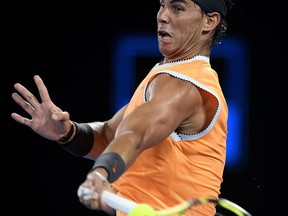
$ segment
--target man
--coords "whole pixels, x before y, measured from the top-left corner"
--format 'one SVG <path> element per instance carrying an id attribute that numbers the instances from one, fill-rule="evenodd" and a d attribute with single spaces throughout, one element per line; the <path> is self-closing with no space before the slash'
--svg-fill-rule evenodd
<path id="1" fill-rule="evenodd" d="M 227 28 L 225 18 L 227 10 L 224 0 L 160 0 L 160 8 L 157 15 L 159 49 L 164 58 L 153 67 L 137 88 L 129 103 L 121 109 L 110 119 L 104 122 L 77 123 L 70 120 L 69 113 L 60 109 L 51 100 L 45 85 L 39 75 L 35 75 L 34 79 L 40 93 L 41 103 L 36 99 L 34 95 L 18 82 L 14 85 L 18 93 L 12 93 L 13 99 L 30 115 L 31 120 L 12 112 L 12 118 L 22 124 L 29 126 L 38 134 L 48 139 L 58 142 L 61 147 L 76 156 L 95 160 L 95 164 L 79 188 L 88 188 L 91 192 L 92 199 L 87 199 L 82 194 L 79 198 L 82 204 L 92 209 L 99 209 L 111 214 L 115 213 L 101 198 L 102 189 L 112 191 L 119 195 L 138 203 L 148 203 L 156 209 L 165 209 L 186 200 L 201 197 L 217 198 L 219 196 L 225 162 L 228 109 L 216 72 L 211 67 L 209 60 L 212 46 L 220 41 Z M 206 204 L 193 207 L 186 215 L 205 216 L 215 215 L 216 211 L 214 204 Z M 120 216 L 124 213 L 116 212 Z"/>

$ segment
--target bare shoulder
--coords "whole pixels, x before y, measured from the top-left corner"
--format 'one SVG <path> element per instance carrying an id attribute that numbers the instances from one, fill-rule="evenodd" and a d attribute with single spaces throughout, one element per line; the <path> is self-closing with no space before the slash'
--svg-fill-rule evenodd
<path id="1" fill-rule="evenodd" d="M 190 134 L 197 133 L 205 128 L 211 121 L 215 112 L 218 103 L 214 103 L 213 98 L 209 93 L 196 86 L 190 82 L 179 78 L 174 77 L 168 74 L 162 74 L 155 77 L 149 84 L 147 91 L 147 100 L 156 100 L 159 107 L 163 104 L 162 110 L 166 109 L 170 109 L 169 113 L 172 118 L 177 119 L 181 118 L 179 126 L 177 129 L 178 132 Z"/>
<path id="2" fill-rule="evenodd" d="M 153 98 L 154 97 L 162 97 L 164 96 L 168 98 L 172 98 L 175 100 L 187 99 L 192 98 L 193 103 L 201 102 L 201 95 L 197 87 L 190 82 L 172 76 L 168 74 L 159 74 L 151 80 L 147 88 L 147 93 L 146 95 L 148 100 Z"/>

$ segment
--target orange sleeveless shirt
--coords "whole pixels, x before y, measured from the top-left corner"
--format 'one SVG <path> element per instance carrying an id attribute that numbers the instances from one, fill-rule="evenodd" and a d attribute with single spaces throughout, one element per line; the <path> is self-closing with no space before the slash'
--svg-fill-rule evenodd
<path id="1" fill-rule="evenodd" d="M 140 84 L 136 90 L 126 110 L 124 117 L 138 106 L 145 102 L 145 89 L 153 77 L 160 73 L 165 73 L 177 78 L 190 82 L 194 85 L 210 93 L 211 98 L 215 101 L 216 112 L 209 126 L 202 132 L 195 134 L 181 134 L 174 132 L 162 142 L 157 145 L 142 152 L 135 162 L 117 181 L 112 184 L 117 194 L 138 203 L 147 203 L 154 207 L 156 210 L 168 208 L 186 200 L 202 197 L 217 198 L 219 197 L 226 156 L 226 145 L 227 129 L 228 109 L 219 81 L 217 73 L 210 67 L 209 58 L 201 56 L 197 56 L 192 59 L 184 61 L 160 65 L 156 64 Z M 214 216 L 216 212 L 214 204 L 204 204 L 193 207 L 184 215 L 203 216 Z M 125 214 L 117 211 L 117 216 L 124 216 Z"/>

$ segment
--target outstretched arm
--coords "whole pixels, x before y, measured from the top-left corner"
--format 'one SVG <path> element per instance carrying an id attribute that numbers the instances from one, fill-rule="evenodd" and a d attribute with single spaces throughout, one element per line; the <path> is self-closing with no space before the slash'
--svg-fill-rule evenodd
<path id="1" fill-rule="evenodd" d="M 185 128 L 185 125 L 191 125 L 192 117 L 195 112 L 195 107 L 199 109 L 202 100 L 198 89 L 189 82 L 174 78 L 169 75 L 161 74 L 150 83 L 146 93 L 147 101 L 137 107 L 122 119 L 116 130 L 114 137 L 107 146 L 104 151 L 97 159 L 92 169 L 88 174 L 86 180 L 79 186 L 80 190 L 87 188 L 91 193 L 91 198 L 81 194 L 79 198 L 81 203 L 91 209 L 101 209 L 107 212 L 111 210 L 104 201 L 101 201 L 100 196 L 103 190 L 107 190 L 106 182 L 114 183 L 135 161 L 140 154 L 147 149 L 156 145 L 162 141 L 178 128 L 181 127 Z M 102 176 L 104 180 L 100 181 L 98 176 Z"/>
<path id="2" fill-rule="evenodd" d="M 38 89 L 41 101 L 40 101 L 27 89 L 19 83 L 15 83 L 14 87 L 16 91 L 11 95 L 15 102 L 19 105 L 29 114 L 31 118 L 24 117 L 15 112 L 11 114 L 12 118 L 19 123 L 30 127 L 35 132 L 41 136 L 50 140 L 56 141 L 69 152 L 75 155 L 95 160 L 100 155 L 115 136 L 115 132 L 123 117 L 126 107 L 126 105 L 116 113 L 110 120 L 103 122 L 76 123 L 71 121 L 68 111 L 63 111 L 53 103 L 50 97 L 46 86 L 39 75 L 35 75 L 34 80 Z"/>
<path id="3" fill-rule="evenodd" d="M 12 113 L 11 116 L 16 122 L 28 126 L 35 132 L 41 136 L 50 140 L 56 141 L 66 149 L 70 148 L 68 151 L 73 154 L 78 156 L 84 152 L 86 153 L 81 156 L 90 159 L 96 159 L 105 149 L 110 142 L 114 139 L 115 133 L 123 117 L 126 107 L 126 105 L 116 113 L 110 120 L 103 122 L 77 123 L 70 120 L 69 112 L 63 111 L 52 102 L 47 89 L 43 81 L 39 75 L 35 75 L 34 78 L 35 83 L 38 89 L 41 101 L 40 101 L 27 89 L 18 82 L 14 86 L 16 92 L 12 93 L 12 97 L 16 103 L 26 111 L 30 116 L 30 118 L 22 116 L 17 113 Z M 93 180 L 98 181 L 98 185 L 103 186 L 106 190 L 113 191 L 109 182 L 103 182 L 99 177 Z M 106 205 L 106 212 L 113 212 L 113 210 L 107 206 L 107 204 L 103 203 L 103 209 Z M 63 143 L 58 141 L 64 137 L 70 137 Z M 83 149 L 88 148 L 87 152 Z M 73 149 L 71 152 L 71 144 Z"/>

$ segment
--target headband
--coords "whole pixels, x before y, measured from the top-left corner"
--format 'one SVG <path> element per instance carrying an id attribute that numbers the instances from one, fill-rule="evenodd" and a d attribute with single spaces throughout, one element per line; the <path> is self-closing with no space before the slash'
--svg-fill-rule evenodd
<path id="1" fill-rule="evenodd" d="M 224 19 L 226 15 L 227 11 L 227 9 L 224 0 L 191 0 L 195 3 L 203 10 L 208 13 L 214 12 L 218 12 L 221 16 Z"/>

